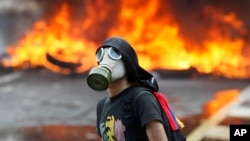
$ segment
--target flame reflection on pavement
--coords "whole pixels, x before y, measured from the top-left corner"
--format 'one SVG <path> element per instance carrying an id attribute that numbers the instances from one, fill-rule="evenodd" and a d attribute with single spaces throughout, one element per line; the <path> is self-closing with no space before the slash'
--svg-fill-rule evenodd
<path id="1" fill-rule="evenodd" d="M 50 125 L 46 126 L 29 127 L 17 129 L 12 129 L 1 131 L 0 132 L 0 140 L 9 141 L 9 140 L 14 141 L 100 141 L 100 139 L 98 135 L 97 135 L 95 131 L 95 127 L 91 126 L 78 126 L 58 125 Z"/>

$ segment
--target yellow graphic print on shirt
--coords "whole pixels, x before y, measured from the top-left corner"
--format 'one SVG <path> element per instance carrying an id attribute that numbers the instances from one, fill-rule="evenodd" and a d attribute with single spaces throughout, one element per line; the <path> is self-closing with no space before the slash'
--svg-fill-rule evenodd
<path id="1" fill-rule="evenodd" d="M 105 123 L 101 123 L 100 125 L 101 133 L 104 141 L 125 141 L 124 135 L 125 127 L 119 119 L 117 121 L 113 115 L 110 116 L 107 116 L 106 121 Z"/>
<path id="2" fill-rule="evenodd" d="M 110 141 L 116 141 L 113 139 L 114 135 L 114 123 L 115 119 L 114 121 L 114 116 L 109 116 L 111 117 L 107 117 L 107 119 L 105 127 L 108 129 L 110 129 L 106 131 L 106 134 L 109 140 Z"/>

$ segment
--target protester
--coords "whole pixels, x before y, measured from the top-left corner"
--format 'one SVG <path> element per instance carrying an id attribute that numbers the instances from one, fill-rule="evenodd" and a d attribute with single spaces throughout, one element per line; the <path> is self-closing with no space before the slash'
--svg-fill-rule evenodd
<path id="1" fill-rule="evenodd" d="M 97 133 L 101 136 L 104 141 L 168 141 L 168 137 L 163 125 L 162 113 L 158 102 L 151 92 L 149 90 L 158 91 L 158 85 L 152 74 L 148 72 L 139 65 L 137 55 L 135 51 L 128 42 L 120 37 L 115 36 L 106 39 L 96 51 L 96 59 L 99 66 L 92 68 L 87 79 L 88 85 L 93 89 L 99 91 L 107 90 L 108 96 L 98 102 L 97 107 Z M 142 91 L 138 92 L 138 87 L 147 88 L 149 91 Z M 131 103 L 132 107 L 128 106 L 128 101 L 126 100 L 133 96 Z M 125 115 L 125 112 L 130 112 L 134 114 Z"/>

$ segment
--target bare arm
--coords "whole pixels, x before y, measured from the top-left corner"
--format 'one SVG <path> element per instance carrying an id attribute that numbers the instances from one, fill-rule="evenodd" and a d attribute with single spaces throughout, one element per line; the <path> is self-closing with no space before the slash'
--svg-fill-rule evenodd
<path id="1" fill-rule="evenodd" d="M 163 125 L 160 121 L 156 120 L 152 120 L 154 121 L 151 121 L 147 123 L 146 124 L 145 126 L 147 135 L 149 140 L 150 141 L 168 141 L 168 139 L 164 129 Z"/>

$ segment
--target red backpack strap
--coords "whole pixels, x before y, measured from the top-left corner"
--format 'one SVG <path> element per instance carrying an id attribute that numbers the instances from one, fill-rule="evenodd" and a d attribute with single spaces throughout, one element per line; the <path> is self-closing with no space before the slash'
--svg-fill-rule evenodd
<path id="1" fill-rule="evenodd" d="M 170 124 L 172 130 L 174 131 L 179 130 L 179 128 L 178 123 L 174 114 L 172 110 L 169 105 L 167 98 L 162 94 L 158 92 L 153 92 L 154 95 L 157 99 L 162 107 L 162 109 L 163 109 Z"/>

